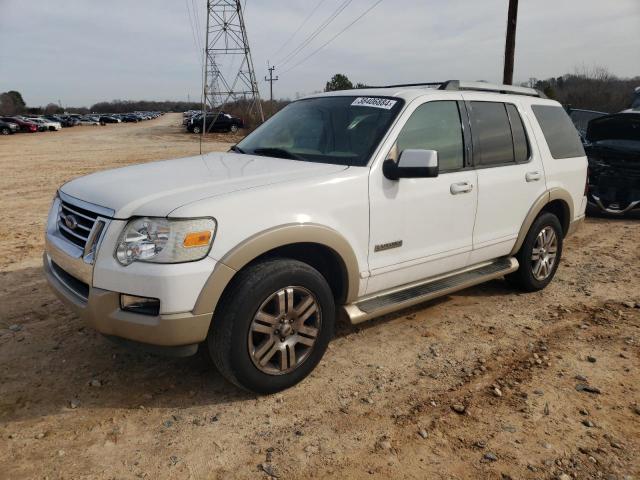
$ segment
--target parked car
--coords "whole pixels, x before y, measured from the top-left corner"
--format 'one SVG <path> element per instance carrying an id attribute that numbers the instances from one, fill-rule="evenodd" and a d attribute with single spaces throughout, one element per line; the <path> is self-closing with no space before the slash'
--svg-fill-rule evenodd
<path id="1" fill-rule="evenodd" d="M 303 380 L 320 361 L 333 334 L 338 313 L 355 324 L 502 276 L 524 291 L 541 291 L 551 282 L 560 263 L 564 239 L 584 221 L 587 160 L 577 133 L 562 106 L 530 88 L 450 81 L 438 86 L 401 86 L 327 93 L 292 102 L 226 153 L 214 153 L 99 172 L 63 184 L 53 202 L 47 224 L 44 266 L 48 281 L 60 297 L 88 323 L 113 340 L 178 355 L 191 355 L 204 344 L 222 375 L 237 385 L 258 393 L 276 392 Z"/>
<path id="2" fill-rule="evenodd" d="M 640 111 L 626 110 L 625 112 L 603 116 L 589 122 L 585 138 L 586 142 L 585 147 L 589 163 L 589 172 L 588 205 L 590 213 L 602 213 L 614 215 L 622 215 L 640 212 Z"/>
<path id="3" fill-rule="evenodd" d="M 0 120 L 0 135 L 8 135 L 19 132 L 20 128 L 18 124 L 11 122 L 7 122 Z"/>
<path id="4" fill-rule="evenodd" d="M 139 117 L 136 116 L 131 114 L 127 114 L 122 117 L 122 122 L 127 123 L 136 123 L 140 121 Z"/>
<path id="5" fill-rule="evenodd" d="M 234 133 L 244 126 L 243 120 L 224 112 L 220 112 L 217 117 L 212 113 L 207 114 L 206 119 L 206 132 L 219 131 L 232 132 Z M 187 131 L 198 134 L 202 132 L 203 122 L 202 114 L 198 114 L 190 119 L 187 124 Z"/>
<path id="6" fill-rule="evenodd" d="M 53 121 L 43 117 L 27 117 L 27 120 L 31 121 L 41 126 L 41 131 L 58 131 L 62 129 L 61 123 L 57 121 Z"/>
<path id="7" fill-rule="evenodd" d="M 103 115 L 99 117 L 99 122 L 102 124 L 109 124 L 118 123 L 122 122 L 119 119 L 112 116 L 104 115 Z"/>
<path id="8" fill-rule="evenodd" d="M 99 126 L 100 122 L 99 118 L 92 117 L 88 116 L 83 116 L 78 119 L 80 123 L 80 125 L 91 126 Z"/>
<path id="9" fill-rule="evenodd" d="M 45 115 L 44 118 L 53 121 L 58 122 L 62 125 L 61 126 L 65 128 L 75 126 L 76 122 L 70 117 L 66 117 L 61 115 Z"/>
<path id="10" fill-rule="evenodd" d="M 26 132 L 33 133 L 37 132 L 39 130 L 39 126 L 32 122 L 26 120 L 21 117 L 16 116 L 14 117 L 4 117 L 0 118 L 3 122 L 13 123 L 17 124 L 22 132 Z"/>

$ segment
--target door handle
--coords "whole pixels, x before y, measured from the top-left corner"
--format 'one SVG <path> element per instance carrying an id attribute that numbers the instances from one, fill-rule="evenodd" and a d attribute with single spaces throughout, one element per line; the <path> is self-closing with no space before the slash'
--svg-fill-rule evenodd
<path id="1" fill-rule="evenodd" d="M 531 182 L 538 181 L 541 179 L 541 175 L 539 171 L 535 171 L 533 172 L 527 172 L 525 176 L 526 182 Z"/>
<path id="2" fill-rule="evenodd" d="M 450 191 L 452 195 L 456 195 L 464 193 L 468 193 L 472 191 L 473 189 L 473 184 L 472 184 L 468 182 L 461 182 L 459 183 L 455 183 L 450 185 Z"/>

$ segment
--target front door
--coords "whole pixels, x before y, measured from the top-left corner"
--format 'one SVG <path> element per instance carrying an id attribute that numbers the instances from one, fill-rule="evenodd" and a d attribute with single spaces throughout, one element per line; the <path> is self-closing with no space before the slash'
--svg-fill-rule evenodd
<path id="1" fill-rule="evenodd" d="M 388 157 L 397 159 L 404 149 L 424 149 L 438 151 L 440 172 L 437 178 L 408 178 L 390 181 L 382 174 L 382 162 L 378 161 L 372 168 L 370 176 L 370 236 L 369 255 L 370 277 L 366 293 L 373 293 L 461 268 L 466 266 L 472 247 L 472 235 L 476 210 L 477 192 L 476 171 L 470 168 L 468 143 L 470 139 L 462 126 L 463 105 L 457 96 L 447 93 L 440 98 L 430 95 L 428 102 L 410 106 L 402 116 L 395 130 L 397 140 Z"/>

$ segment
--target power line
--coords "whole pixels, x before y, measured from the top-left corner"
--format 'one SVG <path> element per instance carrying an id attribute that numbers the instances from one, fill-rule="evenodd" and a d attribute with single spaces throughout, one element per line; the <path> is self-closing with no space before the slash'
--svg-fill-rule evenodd
<path id="1" fill-rule="evenodd" d="M 326 0 L 320 0 L 317 4 L 315 8 L 311 11 L 299 26 L 283 44 L 271 55 L 272 58 L 279 54 L 295 37 L 300 31 L 308 22 L 315 13 Z"/>
<path id="2" fill-rule="evenodd" d="M 280 67 L 288 63 L 302 50 L 308 45 L 330 24 L 341 14 L 352 1 L 353 0 L 345 0 L 320 26 L 295 49 L 276 64 Z"/>
<path id="3" fill-rule="evenodd" d="M 349 24 L 326 42 L 307 56 L 290 68 L 284 71 L 283 74 L 285 74 L 296 68 L 305 62 L 323 49 L 346 31 L 365 16 L 376 7 L 385 0 L 379 0 L 375 3 Z"/>
<path id="4" fill-rule="evenodd" d="M 201 52 L 203 48 L 202 41 L 201 27 L 200 19 L 196 4 L 196 0 L 191 0 L 191 3 L 194 20 L 198 42 L 199 49 Z"/>
<path id="5" fill-rule="evenodd" d="M 198 57 L 200 62 L 200 54 L 201 50 L 199 44 L 198 38 L 197 38 L 189 6 L 189 0 L 185 0 L 185 4 L 188 18 L 194 43 L 195 49 L 196 47 Z"/>

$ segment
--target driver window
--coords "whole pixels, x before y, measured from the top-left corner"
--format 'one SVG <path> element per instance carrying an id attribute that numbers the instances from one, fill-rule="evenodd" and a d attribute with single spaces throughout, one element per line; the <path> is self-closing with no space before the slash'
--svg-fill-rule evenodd
<path id="1" fill-rule="evenodd" d="M 457 101 L 434 101 L 423 104 L 416 109 L 404 126 L 398 137 L 397 144 L 397 150 L 400 154 L 404 149 L 413 149 L 436 150 L 438 154 L 440 172 L 462 169 L 464 165 L 464 148 L 462 126 Z"/>

